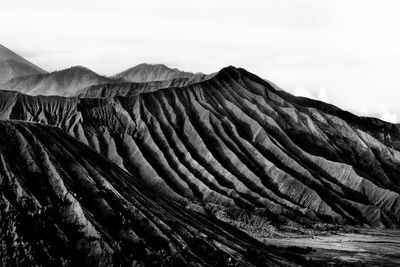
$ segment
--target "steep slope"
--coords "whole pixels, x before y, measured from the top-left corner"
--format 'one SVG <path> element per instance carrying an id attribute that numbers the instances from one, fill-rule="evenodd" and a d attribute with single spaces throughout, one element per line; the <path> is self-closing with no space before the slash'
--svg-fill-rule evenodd
<path id="1" fill-rule="evenodd" d="M 20 77 L 15 78 L 6 83 L 2 87 L 3 89 L 16 91 L 32 95 L 54 95 L 71 96 L 76 94 L 76 92 L 86 87 L 97 84 L 114 82 L 116 80 L 101 76 L 94 72 L 84 67 L 78 66 L 67 69 L 46 74 L 42 74 Z"/>
<path id="2" fill-rule="evenodd" d="M 398 175 L 400 168 L 400 155 L 398 151 L 399 130 L 397 126 L 374 119 L 356 117 L 327 104 L 296 98 L 276 90 L 266 81 L 242 69 L 227 67 L 209 79 L 183 87 L 176 87 L 148 92 L 129 93 L 129 87 L 115 93 L 115 88 L 103 88 L 100 95 L 95 92 L 93 99 L 91 93 L 78 98 L 46 97 L 33 97 L 11 92 L 2 92 L 0 99 L 0 118 L 42 122 L 61 127 L 140 179 L 154 190 L 183 203 L 194 201 L 200 203 L 206 211 L 221 219 L 250 231 L 268 234 L 269 225 L 276 227 L 305 225 L 312 226 L 316 223 L 325 223 L 382 227 L 400 227 L 400 182 Z"/>
<path id="3" fill-rule="evenodd" d="M 11 79 L 17 77 L 30 75 L 37 74 L 46 73 L 45 71 L 23 58 L 7 48 L 0 44 L 0 86 Z"/>
<path id="4" fill-rule="evenodd" d="M 15 53 L 4 46 L 0 44 L 0 60 L 13 60 L 18 62 L 23 63 L 28 66 L 35 70 L 39 73 L 43 73 L 47 72 L 27 60 L 24 58 Z"/>
<path id="5" fill-rule="evenodd" d="M 1 223 L 0 260 L 4 266 L 199 266 L 297 266 L 282 257 L 302 260 L 295 254 L 267 247 L 234 228 L 185 208 L 178 204 L 149 192 L 139 180 L 119 168 L 95 152 L 57 128 L 38 124 L 0 121 L 0 219 Z"/>
<path id="6" fill-rule="evenodd" d="M 149 64 L 143 63 L 115 75 L 118 78 L 123 78 L 125 81 L 139 83 L 143 82 L 160 81 L 167 80 L 185 78 L 193 78 L 196 74 L 188 72 L 184 72 L 177 69 L 172 69 L 162 64 Z M 202 75 L 201 73 L 196 75 Z"/>
<path id="7" fill-rule="evenodd" d="M 87 87 L 77 92 L 76 96 L 82 97 L 97 98 L 120 96 L 135 96 L 143 93 L 147 93 L 154 92 L 161 89 L 176 88 L 180 88 L 184 87 L 205 81 L 214 77 L 216 73 L 208 75 L 197 75 L 197 74 L 190 78 L 177 78 L 168 80 L 145 82 L 138 83 L 130 82 L 118 82 L 95 85 Z"/>
<path id="8" fill-rule="evenodd" d="M 400 130 L 399 124 L 394 124 L 386 122 L 376 118 L 364 117 L 359 117 L 349 112 L 340 109 L 336 106 L 319 101 L 302 97 L 296 97 L 284 91 L 280 90 L 276 92 L 284 99 L 293 103 L 296 107 L 300 109 L 304 108 L 315 108 L 320 110 L 331 115 L 339 117 L 357 128 L 362 129 L 366 131 L 374 132 L 377 138 L 382 142 L 391 147 L 395 147 L 398 151 L 400 148 Z"/>

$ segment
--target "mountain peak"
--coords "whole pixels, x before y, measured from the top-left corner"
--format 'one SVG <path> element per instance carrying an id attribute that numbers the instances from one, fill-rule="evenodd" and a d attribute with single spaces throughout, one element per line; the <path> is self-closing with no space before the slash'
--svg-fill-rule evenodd
<path id="1" fill-rule="evenodd" d="M 97 74 L 94 71 L 84 66 L 80 65 L 76 65 L 65 69 L 54 72 L 52 73 L 61 73 L 63 72 L 68 73 L 72 72 L 77 73 L 92 73 Z"/>
<path id="2" fill-rule="evenodd" d="M 243 68 L 234 66 L 233 65 L 229 65 L 229 66 L 223 68 L 214 74 L 214 77 L 219 78 L 225 79 L 225 78 L 229 79 L 231 78 L 236 79 L 242 76 L 246 76 L 248 79 L 253 80 L 260 84 L 267 86 L 268 88 L 272 88 L 272 86 L 267 81 Z"/>
<path id="3" fill-rule="evenodd" d="M 193 78 L 196 74 L 189 72 L 185 72 L 180 70 L 176 68 L 173 69 L 163 64 L 154 64 L 142 63 L 115 75 L 115 77 L 122 78 L 126 80 L 126 81 L 138 83 L 156 81 L 161 81 L 174 79 L 181 78 Z"/>
<path id="4" fill-rule="evenodd" d="M 14 78 L 24 76 L 28 76 L 30 75 L 46 73 L 47 72 L 27 60 L 9 49 L 3 45 L 0 44 L 0 85 Z"/>
<path id="5" fill-rule="evenodd" d="M 222 74 L 229 73 L 234 73 L 239 71 L 240 70 L 242 69 L 237 67 L 236 67 L 232 65 L 227 65 L 229 66 L 224 67 L 217 72 L 218 73 Z"/>
<path id="6" fill-rule="evenodd" d="M 9 60 L 11 59 L 27 65 L 34 69 L 39 73 L 46 73 L 46 71 L 35 65 L 19 55 L 14 52 L 3 45 L 0 44 L 0 61 L 5 60 Z"/>
<path id="7" fill-rule="evenodd" d="M 136 68 L 141 67 L 139 68 L 146 67 L 151 67 L 149 68 L 157 67 L 161 67 L 170 69 L 172 68 L 170 68 L 164 64 L 157 64 L 145 63 L 141 63 L 131 68 Z"/>

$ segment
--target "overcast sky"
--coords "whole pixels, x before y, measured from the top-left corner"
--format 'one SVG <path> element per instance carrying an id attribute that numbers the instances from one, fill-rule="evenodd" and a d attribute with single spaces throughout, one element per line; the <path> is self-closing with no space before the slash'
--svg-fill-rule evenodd
<path id="1" fill-rule="evenodd" d="M 400 121 L 400 33 L 400 1 L 336 0 L 329 1 L 319 0 L 254 0 L 239 1 L 231 0 L 176 0 L 142 1 L 68 0 L 63 1 L 49 0 L 0 0 L 0 42 L 7 47 L 48 71 L 58 70 L 75 65 L 84 65 L 101 74 L 111 75 L 142 62 L 159 63 L 189 71 L 210 73 L 228 65 L 243 67 L 293 93 L 323 100 L 362 115 L 373 115 L 389 121 Z"/>

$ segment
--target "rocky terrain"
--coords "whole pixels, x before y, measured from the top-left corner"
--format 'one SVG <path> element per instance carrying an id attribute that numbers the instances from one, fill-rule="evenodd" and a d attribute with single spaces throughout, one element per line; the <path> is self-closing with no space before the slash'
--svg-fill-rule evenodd
<path id="1" fill-rule="evenodd" d="M 8 81 L 13 78 L 30 75 L 46 73 L 47 72 L 43 70 L 7 48 L 0 44 L 0 89 L 2 84 Z"/>
<path id="2" fill-rule="evenodd" d="M 206 80 L 186 86 L 132 93 L 128 93 L 130 88 L 125 88 L 120 95 L 111 87 L 103 87 L 99 96 L 97 88 L 85 91 L 79 97 L 39 96 L 33 97 L 14 92 L 1 92 L 0 119 L 21 120 L 39 122 L 59 127 L 99 152 L 115 163 L 140 179 L 152 189 L 182 203 L 196 202 L 219 218 L 248 230 L 266 232 L 266 225 L 312 225 L 322 223 L 382 227 L 399 227 L 400 191 L 398 175 L 400 160 L 397 144 L 400 135 L 397 126 L 374 119 L 360 118 L 323 103 L 299 99 L 274 89 L 269 83 L 242 69 L 227 67 Z"/>
<path id="3" fill-rule="evenodd" d="M 140 180 L 119 168 L 82 143 L 69 136 L 58 128 L 37 124 L 22 122 L 0 122 L 0 223 L 0 261 L 3 266 L 208 266 L 298 266 L 295 262 L 307 263 L 294 253 L 265 246 L 235 228 L 191 210 L 149 191 Z"/>

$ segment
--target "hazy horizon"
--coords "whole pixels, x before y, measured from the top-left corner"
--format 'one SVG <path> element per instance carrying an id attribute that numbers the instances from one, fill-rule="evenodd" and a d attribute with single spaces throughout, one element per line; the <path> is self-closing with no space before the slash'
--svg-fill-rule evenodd
<path id="1" fill-rule="evenodd" d="M 361 115 L 374 116 L 392 122 L 398 122 L 400 118 L 400 109 L 398 105 L 400 82 L 396 75 L 400 65 L 400 38 L 395 34 L 400 21 L 398 14 L 400 3 L 394 1 L 280 1 L 145 1 L 98 1 L 52 1 L 48 0 L 30 1 L 17 0 L 2 2 L 0 23 L 5 26 L 0 29 L 2 39 L 0 43 L 49 72 L 80 64 L 104 75 L 112 75 L 140 63 L 161 63 L 184 71 L 212 73 L 228 65 L 242 67 L 294 94 L 320 99 Z"/>

